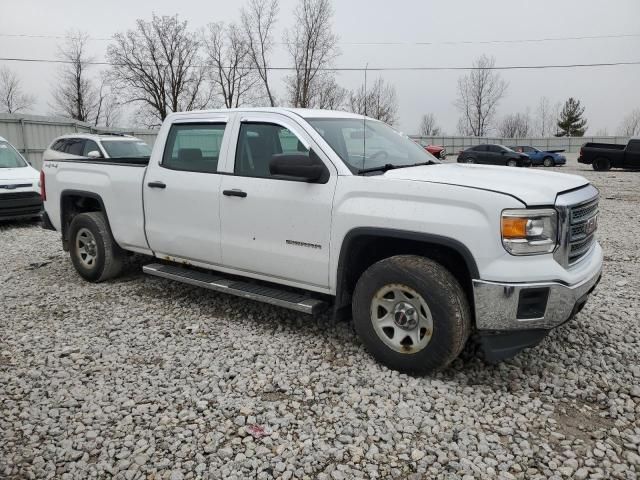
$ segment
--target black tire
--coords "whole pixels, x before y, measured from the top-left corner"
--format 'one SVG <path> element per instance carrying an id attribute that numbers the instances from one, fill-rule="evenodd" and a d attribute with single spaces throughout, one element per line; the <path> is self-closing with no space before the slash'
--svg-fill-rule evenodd
<path id="1" fill-rule="evenodd" d="M 507 161 L 505 165 L 511 167 L 518 167 L 518 161 L 513 159 L 511 159 Z"/>
<path id="2" fill-rule="evenodd" d="M 101 282 L 117 276 L 122 272 L 125 254 L 115 242 L 110 233 L 105 216 L 102 212 L 90 212 L 76 215 L 71 222 L 69 233 L 69 249 L 72 262 L 78 273 L 86 280 L 92 282 Z M 90 265 L 87 262 L 86 247 L 81 249 L 82 239 L 90 238 L 89 242 L 93 255 L 93 260 Z"/>
<path id="3" fill-rule="evenodd" d="M 609 160 L 609 159 L 602 157 L 595 159 L 592 164 L 592 168 L 597 171 L 607 171 L 611 169 L 611 164 Z"/>
<path id="4" fill-rule="evenodd" d="M 553 167 L 554 165 L 554 160 L 550 157 L 546 157 L 543 159 L 543 163 L 544 167 Z"/>
<path id="5" fill-rule="evenodd" d="M 352 308 L 355 329 L 367 349 L 375 359 L 392 369 L 404 372 L 424 373 L 444 368 L 457 357 L 464 347 L 471 331 L 471 316 L 467 298 L 461 286 L 452 274 L 440 264 L 428 258 L 411 255 L 399 255 L 382 260 L 369 267 L 358 280 L 353 297 Z M 432 320 L 431 337 L 427 344 L 418 351 L 406 353 L 395 350 L 382 340 L 374 327 L 372 311 L 375 307 L 376 295 L 389 286 L 408 287 L 419 294 L 428 306 Z"/>
<path id="6" fill-rule="evenodd" d="M 472 164 L 476 163 L 475 159 L 472 157 L 468 157 L 468 158 L 463 159 L 464 163 Z"/>

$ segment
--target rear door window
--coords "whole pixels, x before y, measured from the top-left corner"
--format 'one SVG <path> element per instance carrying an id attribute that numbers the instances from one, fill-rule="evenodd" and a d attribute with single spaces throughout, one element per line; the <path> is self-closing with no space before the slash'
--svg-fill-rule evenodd
<path id="1" fill-rule="evenodd" d="M 166 168 L 176 170 L 209 173 L 216 173 L 226 124 L 222 123 L 217 124 L 205 123 L 189 123 L 187 124 L 173 124 L 169 133 L 161 165 Z"/>

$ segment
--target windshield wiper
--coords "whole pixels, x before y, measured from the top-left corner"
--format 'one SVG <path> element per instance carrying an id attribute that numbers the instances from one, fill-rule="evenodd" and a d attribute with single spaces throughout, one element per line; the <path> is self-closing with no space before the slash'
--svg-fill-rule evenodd
<path id="1" fill-rule="evenodd" d="M 430 162 L 424 162 L 412 164 L 405 164 L 401 165 L 387 164 L 375 167 L 372 167 L 358 170 L 357 173 L 358 175 L 363 174 L 374 172 L 385 172 L 393 169 L 406 168 L 418 166 L 428 165 L 435 164 L 435 162 L 428 161 Z"/>

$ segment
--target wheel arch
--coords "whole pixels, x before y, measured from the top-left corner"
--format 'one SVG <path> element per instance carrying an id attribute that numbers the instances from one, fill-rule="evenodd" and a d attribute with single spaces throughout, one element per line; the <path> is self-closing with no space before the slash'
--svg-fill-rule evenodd
<path id="1" fill-rule="evenodd" d="M 340 251 L 338 262 L 336 281 L 336 296 L 335 305 L 336 311 L 349 305 L 357 281 L 364 271 L 372 264 L 385 258 L 401 254 L 415 254 L 430 258 L 440 263 L 452 273 L 460 283 L 468 296 L 469 304 L 473 306 L 472 279 L 479 279 L 479 271 L 475 260 L 469 249 L 462 242 L 449 237 L 426 233 L 376 227 L 359 227 L 351 230 L 345 235 Z"/>
<path id="2" fill-rule="evenodd" d="M 74 217 L 80 213 L 93 212 L 103 212 L 104 214 L 107 227 L 112 239 L 116 243 L 111 230 L 108 214 L 103 200 L 101 196 L 94 192 L 72 189 L 62 190 L 60 197 L 60 215 L 63 250 L 68 251 L 69 245 L 69 228 Z"/>

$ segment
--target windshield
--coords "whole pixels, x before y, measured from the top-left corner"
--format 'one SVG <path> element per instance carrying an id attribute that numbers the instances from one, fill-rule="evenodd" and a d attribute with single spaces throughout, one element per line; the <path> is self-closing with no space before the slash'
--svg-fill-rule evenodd
<path id="1" fill-rule="evenodd" d="M 28 166 L 27 164 L 20 154 L 6 141 L 0 141 L 0 168 L 20 168 Z"/>
<path id="2" fill-rule="evenodd" d="M 102 145 L 110 158 L 119 158 L 150 157 L 151 153 L 151 150 L 147 144 L 141 141 L 106 140 L 102 140 Z"/>
<path id="3" fill-rule="evenodd" d="M 364 169 L 380 167 L 390 164 L 394 166 L 406 166 L 423 163 L 441 163 L 417 143 L 381 122 L 373 120 L 367 120 L 365 124 L 362 119 L 352 118 L 312 118 L 307 120 L 340 157 L 354 173 Z"/>

